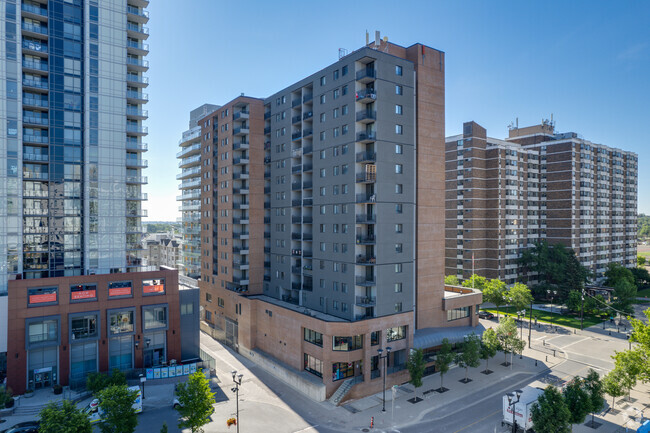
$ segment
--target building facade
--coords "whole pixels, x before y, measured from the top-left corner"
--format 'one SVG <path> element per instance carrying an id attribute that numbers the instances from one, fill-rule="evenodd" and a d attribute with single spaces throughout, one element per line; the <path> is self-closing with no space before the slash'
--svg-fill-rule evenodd
<path id="1" fill-rule="evenodd" d="M 5 120 L 0 127 L 0 153 L 3 163 L 0 174 L 0 294 L 6 295 L 8 279 L 15 278 L 35 279 L 138 270 L 141 264 L 142 202 L 146 197 L 140 189 L 147 179 L 140 174 L 147 164 L 141 155 L 148 149 L 143 139 L 148 134 L 143 122 L 148 116 L 145 110 L 148 62 L 145 58 L 148 52 L 147 0 L 73 0 L 24 1 L 6 0 L 0 6 L 1 33 L 0 69 L 0 111 Z"/>
<path id="2" fill-rule="evenodd" d="M 458 327 L 470 333 L 478 323 L 476 307 L 482 295 L 471 291 L 454 294 L 443 287 L 444 259 L 439 253 L 444 243 L 444 53 L 417 43 L 407 48 L 378 40 L 263 100 L 241 96 L 201 120 L 203 143 L 201 158 L 203 251 L 200 286 L 205 329 L 247 356 L 274 358 L 319 382 L 325 396 L 330 396 L 347 379 L 355 384 L 350 395 L 364 395 L 381 389 L 381 367 L 377 349 L 391 347 L 388 362 L 388 383 L 403 383 L 408 376 L 405 367 L 409 347 L 424 347 L 431 334 L 444 335 L 448 327 Z"/>
<path id="3" fill-rule="evenodd" d="M 446 141 L 446 274 L 465 279 L 471 276 L 472 271 L 487 278 L 500 278 L 510 285 L 523 278 L 535 283 L 536 275 L 523 275 L 518 262 L 521 252 L 542 240 L 572 248 L 581 263 L 591 271 L 597 280 L 602 279 L 608 263 L 614 262 L 630 267 L 636 266 L 636 250 L 638 159 L 636 154 L 586 140 L 573 133 L 556 133 L 552 122 L 546 121 L 540 125 L 523 128 L 511 128 L 507 139 L 501 140 L 487 137 L 486 130 L 474 122 L 464 123 L 462 135 L 449 137 Z"/>
<path id="4" fill-rule="evenodd" d="M 200 230 L 200 205 L 201 145 L 202 140 L 201 131 L 198 121 L 218 108 L 218 106 L 210 104 L 204 104 L 190 112 L 189 130 L 184 132 L 179 143 L 180 150 L 176 156 L 179 161 L 179 167 L 182 171 L 175 177 L 181 181 L 179 187 L 180 195 L 176 198 L 180 203 L 179 210 L 181 214 L 181 252 L 178 264 L 181 273 L 192 278 L 198 278 L 200 274 L 201 259 Z"/>
<path id="5" fill-rule="evenodd" d="M 158 271 L 20 280 L 9 281 L 9 313 L 12 318 L 8 326 L 9 351 L 7 383 L 17 395 L 28 389 L 37 389 L 57 384 L 75 386 L 84 384 L 88 373 L 109 371 L 115 368 L 122 370 L 159 366 L 198 358 L 198 291 L 179 291 L 178 271 L 169 269 L 162 269 Z"/>

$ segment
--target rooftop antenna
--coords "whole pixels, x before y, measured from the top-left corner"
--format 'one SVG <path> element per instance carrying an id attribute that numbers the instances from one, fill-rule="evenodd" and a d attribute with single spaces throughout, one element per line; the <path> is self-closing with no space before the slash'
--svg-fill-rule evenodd
<path id="1" fill-rule="evenodd" d="M 365 37 L 366 35 L 366 46 L 369 45 L 369 33 L 366 29 Z"/>
<path id="2" fill-rule="evenodd" d="M 516 117 L 516 127 L 518 130 L 518 117 Z"/>
<path id="3" fill-rule="evenodd" d="M 377 30 L 375 32 L 375 39 L 374 46 L 375 44 L 375 49 L 378 49 L 380 45 L 380 32 L 381 31 Z"/>
<path id="4" fill-rule="evenodd" d="M 345 48 L 339 48 L 339 60 L 344 57 L 348 55 L 348 50 Z"/>

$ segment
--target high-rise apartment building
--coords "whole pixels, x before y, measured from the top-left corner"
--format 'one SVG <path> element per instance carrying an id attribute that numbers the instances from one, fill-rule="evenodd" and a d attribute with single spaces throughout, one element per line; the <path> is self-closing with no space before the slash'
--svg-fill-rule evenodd
<path id="1" fill-rule="evenodd" d="M 341 58 L 333 64 L 264 99 L 238 97 L 201 121 L 203 142 L 201 157 L 202 262 L 200 286 L 205 329 L 252 359 L 276 359 L 295 370 L 296 385 L 318 399 L 331 395 L 344 382 L 355 384 L 350 395 L 364 395 L 381 389 L 381 374 L 388 374 L 388 384 L 407 381 L 405 367 L 409 347 L 422 347 L 431 356 L 444 337 L 459 338 L 475 329 L 480 292 L 443 287 L 444 259 L 440 253 L 444 244 L 444 53 L 420 44 L 403 47 L 380 40 Z M 388 370 L 382 370 L 378 348 L 388 352 Z M 323 383 L 300 379 L 302 370 L 319 377 Z"/>
<path id="2" fill-rule="evenodd" d="M 540 125 L 522 128 L 512 127 L 506 140 L 487 137 L 486 130 L 474 122 L 463 124 L 463 134 L 446 138 L 446 273 L 468 279 L 473 271 L 487 278 L 499 278 L 511 284 L 525 277 L 535 282 L 535 275 L 522 275 L 518 261 L 522 251 L 533 246 L 535 242 L 545 240 L 552 244 L 563 244 L 573 249 L 581 263 L 593 273 L 596 279 L 602 278 L 608 263 L 615 262 L 628 267 L 636 266 L 636 245 L 638 158 L 636 154 L 586 140 L 574 133 L 556 133 L 553 122 L 545 121 Z"/>
<path id="3" fill-rule="evenodd" d="M 206 103 L 190 112 L 189 130 L 183 132 L 182 137 L 179 143 L 180 150 L 176 155 L 179 160 L 179 167 L 182 171 L 175 177 L 180 180 L 179 189 L 181 193 L 176 199 L 181 203 L 179 209 L 181 213 L 181 238 L 182 236 L 180 260 L 177 265 L 181 273 L 192 278 L 198 278 L 200 274 L 201 251 L 200 238 L 201 225 L 200 221 L 201 187 L 201 127 L 197 121 L 220 107 Z"/>
<path id="4" fill-rule="evenodd" d="M 148 117 L 145 109 L 148 61 L 144 59 L 148 52 L 147 0 L 52 0 L 28 1 L 5 0 L 0 6 L 1 34 L 0 65 L 0 110 L 3 120 L 0 129 L 0 294 L 7 294 L 7 280 L 18 278 L 30 279 L 132 271 L 140 269 L 143 246 L 140 219 L 145 214 L 141 204 L 146 198 L 141 189 L 146 180 L 140 172 L 148 165 L 141 155 L 148 149 L 143 140 L 148 133 L 142 122 Z M 0 334 L 6 334 L 6 297 L 0 305 Z M 0 338 L 0 352 L 6 352 L 6 346 Z"/>

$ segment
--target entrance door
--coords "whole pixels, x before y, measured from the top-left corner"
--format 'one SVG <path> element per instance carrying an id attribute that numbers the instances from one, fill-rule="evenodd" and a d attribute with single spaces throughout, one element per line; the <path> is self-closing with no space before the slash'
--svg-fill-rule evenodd
<path id="1" fill-rule="evenodd" d="M 34 371 L 34 388 L 37 389 L 49 387 L 52 385 L 51 376 L 52 378 L 52 373 L 51 369 L 41 369 Z"/>
<path id="2" fill-rule="evenodd" d="M 238 349 L 238 323 L 227 318 L 225 318 L 226 328 L 226 344 L 232 348 L 237 351 Z"/>

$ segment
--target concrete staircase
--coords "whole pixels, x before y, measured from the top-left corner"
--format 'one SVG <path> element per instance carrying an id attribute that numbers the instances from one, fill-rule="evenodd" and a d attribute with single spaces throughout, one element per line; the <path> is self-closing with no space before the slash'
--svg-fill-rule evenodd
<path id="1" fill-rule="evenodd" d="M 345 380 L 328 400 L 331 403 L 336 406 L 338 405 L 351 389 L 357 382 L 354 377 L 349 379 Z"/>
<path id="2" fill-rule="evenodd" d="M 40 405 L 27 405 L 15 406 L 13 414 L 15 416 L 34 416 L 39 414 L 41 410 L 47 406 L 47 404 Z M 59 407 L 62 405 L 62 401 L 60 400 L 52 403 Z"/>

